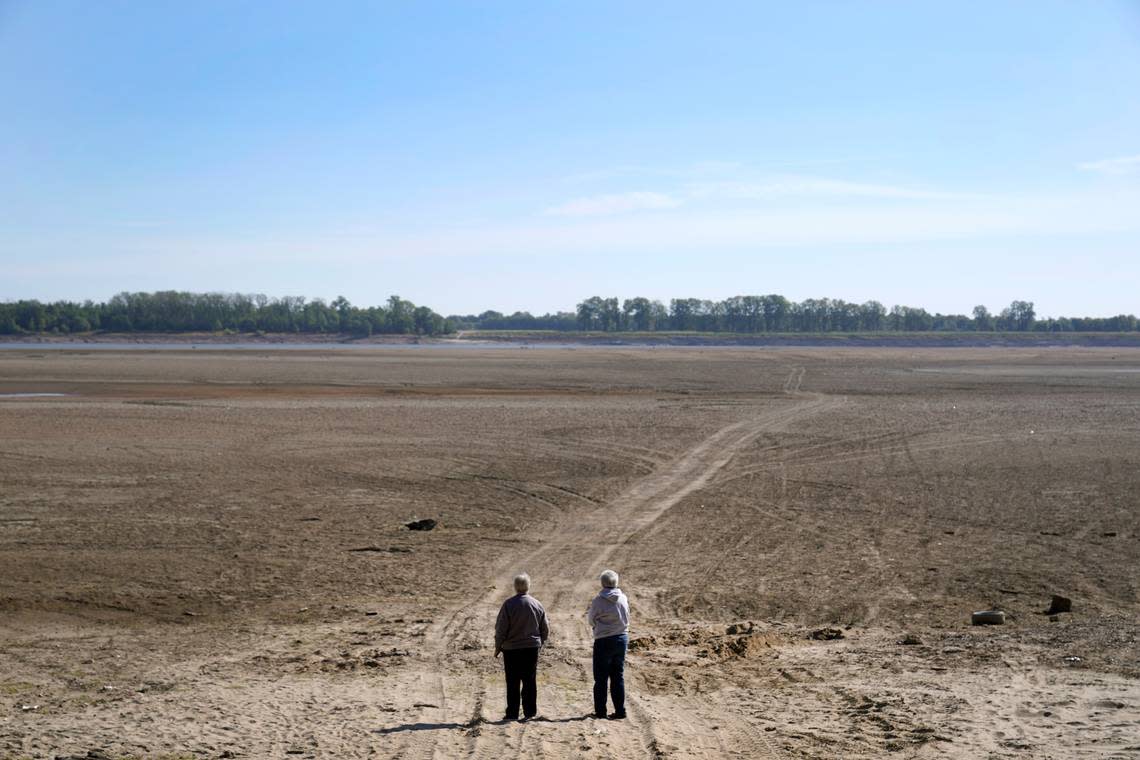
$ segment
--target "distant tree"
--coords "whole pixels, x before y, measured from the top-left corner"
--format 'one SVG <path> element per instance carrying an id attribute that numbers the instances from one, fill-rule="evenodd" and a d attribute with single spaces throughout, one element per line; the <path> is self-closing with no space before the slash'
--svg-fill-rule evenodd
<path id="1" fill-rule="evenodd" d="M 884 319 L 887 313 L 885 307 L 878 301 L 871 300 L 864 303 L 859 307 L 859 323 L 860 329 L 870 331 L 878 331 L 883 329 L 884 323 Z"/>
<path id="2" fill-rule="evenodd" d="M 994 319 L 985 305 L 976 305 L 973 310 L 973 319 L 974 329 L 980 331 L 988 331 L 994 329 Z"/>
<path id="3" fill-rule="evenodd" d="M 765 331 L 770 332 L 782 332 L 790 329 L 790 317 L 792 310 L 792 303 L 782 295 L 771 294 L 763 297 L 762 296 Z"/>
<path id="4" fill-rule="evenodd" d="M 1014 300 L 1007 308 L 1002 311 L 997 320 L 999 329 L 1015 331 L 1026 331 L 1032 329 L 1035 319 L 1034 304 L 1032 302 Z"/>
<path id="5" fill-rule="evenodd" d="M 342 294 L 332 301 L 330 307 L 337 312 L 338 327 L 343 332 L 350 332 L 351 323 L 354 321 L 354 310 L 348 300 Z M 355 321 L 359 324 L 359 319 Z"/>
<path id="6" fill-rule="evenodd" d="M 579 303 L 576 312 L 578 329 L 584 331 L 593 331 L 602 329 L 603 322 L 602 315 L 604 308 L 604 302 L 600 297 L 594 296 Z"/>
<path id="7" fill-rule="evenodd" d="M 704 303 L 699 299 L 688 298 L 686 299 L 672 299 L 670 303 L 670 315 L 671 329 L 679 331 L 694 331 L 702 328 L 702 317 L 704 313 Z"/>
<path id="8" fill-rule="evenodd" d="M 403 300 L 397 294 L 388 298 L 387 319 L 387 332 L 402 334 L 414 333 L 416 327 L 414 315 L 414 306 L 411 302 Z"/>
<path id="9" fill-rule="evenodd" d="M 602 329 L 606 331 L 617 331 L 622 329 L 622 313 L 619 307 L 619 302 L 617 298 L 607 298 L 602 301 L 601 316 Z"/>
<path id="10" fill-rule="evenodd" d="M 623 304 L 623 313 L 624 321 L 628 328 L 637 331 L 648 331 L 653 329 L 652 303 L 646 297 L 638 297 L 625 300 Z"/>

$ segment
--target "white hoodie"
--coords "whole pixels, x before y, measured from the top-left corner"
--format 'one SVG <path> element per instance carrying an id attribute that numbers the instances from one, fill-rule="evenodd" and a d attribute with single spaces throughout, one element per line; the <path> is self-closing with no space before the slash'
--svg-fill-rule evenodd
<path id="1" fill-rule="evenodd" d="M 629 608 L 628 599 L 620 589 L 614 588 L 603 588 L 593 600 L 588 611 L 588 621 L 593 629 L 593 637 L 597 639 L 628 633 L 629 623 Z"/>

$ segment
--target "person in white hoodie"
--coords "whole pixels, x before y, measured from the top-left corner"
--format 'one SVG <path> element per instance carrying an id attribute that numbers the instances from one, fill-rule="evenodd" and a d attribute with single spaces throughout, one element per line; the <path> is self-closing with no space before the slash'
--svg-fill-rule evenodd
<path id="1" fill-rule="evenodd" d="M 587 618 L 593 630 L 594 717 L 616 720 L 625 719 L 624 661 L 628 645 L 629 607 L 627 596 L 618 588 L 619 575 L 611 570 L 606 570 L 600 576 L 601 590 L 593 600 L 589 608 Z M 607 716 L 607 686 L 615 711 Z"/>

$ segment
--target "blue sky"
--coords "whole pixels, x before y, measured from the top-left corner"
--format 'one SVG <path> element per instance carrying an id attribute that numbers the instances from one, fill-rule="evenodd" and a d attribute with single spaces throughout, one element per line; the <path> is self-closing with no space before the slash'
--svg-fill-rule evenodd
<path id="1" fill-rule="evenodd" d="M 1032 299 L 1041 315 L 1140 313 L 1140 2 L 502 3 L 75 2 L 0 0 L 0 299 L 105 299 L 122 290 L 239 291 L 380 303 L 392 292 L 445 313 L 569 310 L 589 295 L 720 298 L 765 293 L 913 305 L 950 313 Z"/>

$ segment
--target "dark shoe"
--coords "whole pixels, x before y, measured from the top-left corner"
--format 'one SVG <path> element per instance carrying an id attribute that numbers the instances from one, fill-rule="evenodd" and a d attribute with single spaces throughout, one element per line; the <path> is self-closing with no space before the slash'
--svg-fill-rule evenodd
<path id="1" fill-rule="evenodd" d="M 603 712 L 597 712 L 592 714 L 592 718 L 593 717 L 597 719 L 606 719 L 607 715 Z"/>
<path id="2" fill-rule="evenodd" d="M 610 720 L 624 720 L 627 716 L 623 710 L 622 712 L 615 712 L 609 715 L 608 718 Z"/>
<path id="3" fill-rule="evenodd" d="M 515 721 L 519 719 L 517 715 L 504 714 L 502 721 Z"/>

